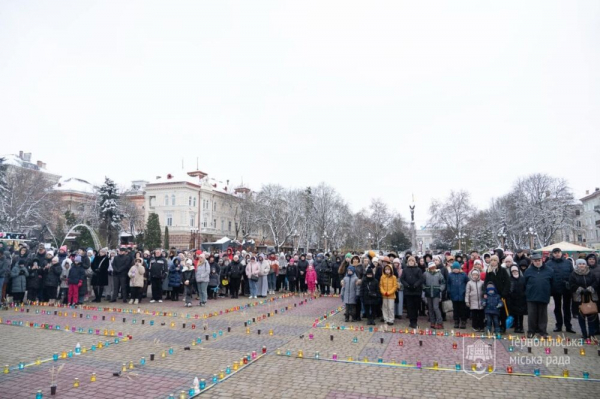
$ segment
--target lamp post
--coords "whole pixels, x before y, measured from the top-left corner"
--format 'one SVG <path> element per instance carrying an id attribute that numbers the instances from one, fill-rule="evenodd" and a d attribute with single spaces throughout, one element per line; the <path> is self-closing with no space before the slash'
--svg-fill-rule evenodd
<path id="1" fill-rule="evenodd" d="M 370 249 L 373 245 L 372 244 L 372 238 L 373 240 L 371 233 L 369 232 L 367 236 L 367 239 L 368 243 L 367 243 Z"/>
<path id="2" fill-rule="evenodd" d="M 507 235 L 504 231 L 502 231 L 497 234 L 497 235 L 500 240 L 501 240 L 502 244 L 502 249 L 505 249 L 505 242 Z"/>
<path id="3" fill-rule="evenodd" d="M 328 238 L 329 238 L 326 232 L 325 231 L 322 237 L 324 241 L 324 253 L 328 252 L 327 251 Z"/>
<path id="4" fill-rule="evenodd" d="M 459 232 L 455 238 L 458 240 L 459 251 L 463 250 L 461 248 L 462 241 L 465 237 L 466 239 L 466 234 L 464 233 Z"/>
<path id="5" fill-rule="evenodd" d="M 295 229 L 293 234 L 292 237 L 293 242 L 293 246 L 292 250 L 295 251 L 296 249 L 297 243 L 298 237 L 299 239 L 299 234 L 298 234 L 296 229 Z"/>
<path id="6" fill-rule="evenodd" d="M 197 249 L 197 237 L 198 229 L 196 228 L 191 228 L 190 230 L 191 236 L 191 240 L 193 244 L 192 247 L 193 249 Z"/>
<path id="7" fill-rule="evenodd" d="M 419 240 L 420 252 L 423 253 L 423 240 L 421 240 L 423 239 Z"/>
<path id="8" fill-rule="evenodd" d="M 534 239 L 537 235 L 537 234 L 532 227 L 529 227 L 525 234 L 527 236 L 529 240 L 529 246 L 532 251 L 534 248 Z"/>

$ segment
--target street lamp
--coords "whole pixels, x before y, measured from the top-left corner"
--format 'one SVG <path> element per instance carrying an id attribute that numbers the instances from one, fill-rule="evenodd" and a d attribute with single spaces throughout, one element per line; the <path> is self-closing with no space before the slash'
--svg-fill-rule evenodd
<path id="1" fill-rule="evenodd" d="M 459 250 L 460 252 L 461 250 L 462 239 L 466 238 L 466 234 L 464 233 L 459 232 L 455 238 L 458 242 Z"/>
<path id="2" fill-rule="evenodd" d="M 532 227 L 529 227 L 527 231 L 525 233 L 526 237 L 528 237 L 529 241 L 529 246 L 532 251 L 534 248 L 534 239 L 537 235 L 537 234 Z"/>
<path id="3" fill-rule="evenodd" d="M 327 250 L 327 241 L 329 237 L 328 236 L 326 232 L 325 231 L 322 237 L 324 241 L 324 251 L 326 254 Z"/>
<path id="4" fill-rule="evenodd" d="M 196 228 L 191 228 L 190 231 L 193 244 L 193 249 L 197 249 L 197 234 L 199 230 Z"/>
<path id="5" fill-rule="evenodd" d="M 371 248 L 373 246 L 372 243 L 372 236 L 370 232 L 369 232 L 367 236 L 367 239 L 369 248 Z"/>
<path id="6" fill-rule="evenodd" d="M 295 229 L 292 236 L 293 242 L 293 246 L 292 250 L 295 251 L 296 249 L 297 243 L 298 237 L 299 239 L 299 234 L 298 234 L 296 229 Z"/>
<path id="7" fill-rule="evenodd" d="M 420 251 L 422 254 L 423 250 L 423 240 L 421 240 L 423 239 L 419 240 Z"/>
<path id="8" fill-rule="evenodd" d="M 505 242 L 507 235 L 505 232 L 501 231 L 497 234 L 498 238 L 502 241 L 502 249 L 505 249 Z"/>

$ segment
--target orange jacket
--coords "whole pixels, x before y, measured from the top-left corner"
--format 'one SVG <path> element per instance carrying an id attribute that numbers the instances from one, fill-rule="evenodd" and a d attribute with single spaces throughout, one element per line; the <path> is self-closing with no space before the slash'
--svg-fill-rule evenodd
<path id="1" fill-rule="evenodd" d="M 379 285 L 380 291 L 382 295 L 383 299 L 396 299 L 396 293 L 398 286 L 397 278 L 392 274 L 388 276 L 388 275 L 383 274 L 380 280 Z"/>

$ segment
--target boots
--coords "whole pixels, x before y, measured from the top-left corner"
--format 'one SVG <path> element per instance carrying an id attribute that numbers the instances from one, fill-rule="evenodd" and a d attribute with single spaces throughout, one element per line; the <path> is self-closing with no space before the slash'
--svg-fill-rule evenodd
<path id="1" fill-rule="evenodd" d="M 460 329 L 466 329 L 466 320 L 462 320 L 464 321 L 461 321 L 460 325 Z"/>
<path id="2" fill-rule="evenodd" d="M 459 322 L 457 319 L 454 323 L 454 328 L 457 329 L 459 328 Z"/>

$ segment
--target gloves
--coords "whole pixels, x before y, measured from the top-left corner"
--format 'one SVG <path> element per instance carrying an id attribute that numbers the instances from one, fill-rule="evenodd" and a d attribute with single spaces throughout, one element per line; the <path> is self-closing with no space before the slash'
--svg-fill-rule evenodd
<path id="1" fill-rule="evenodd" d="M 78 287 L 81 287 L 83 283 L 84 282 L 80 281 L 79 280 Z"/>

